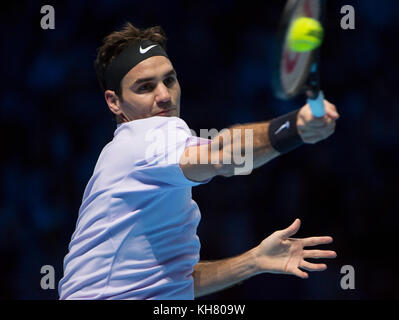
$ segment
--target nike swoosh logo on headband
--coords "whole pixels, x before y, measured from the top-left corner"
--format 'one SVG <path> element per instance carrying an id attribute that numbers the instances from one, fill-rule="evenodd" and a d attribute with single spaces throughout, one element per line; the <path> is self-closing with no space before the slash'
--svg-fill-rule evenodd
<path id="1" fill-rule="evenodd" d="M 144 49 L 140 46 L 140 53 L 143 54 L 147 52 L 151 49 L 157 45 L 152 45 Z"/>

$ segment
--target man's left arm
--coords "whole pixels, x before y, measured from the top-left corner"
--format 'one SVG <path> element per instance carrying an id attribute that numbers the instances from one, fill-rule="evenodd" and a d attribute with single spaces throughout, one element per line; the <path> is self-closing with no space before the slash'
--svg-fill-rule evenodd
<path id="1" fill-rule="evenodd" d="M 196 298 L 198 297 L 216 292 L 232 286 L 249 278 L 257 274 L 258 270 L 257 269 L 254 249 L 249 251 L 236 257 L 215 261 L 200 261 L 194 267 L 193 277 L 194 279 L 194 294 Z"/>
<path id="2" fill-rule="evenodd" d="M 331 243 L 334 240 L 328 236 L 301 238 L 290 238 L 299 230 L 301 222 L 297 218 L 288 228 L 281 230 L 275 232 L 261 242 L 259 245 L 245 253 L 235 257 L 216 261 L 211 261 L 199 262 L 194 268 L 193 276 L 194 280 L 194 296 L 198 297 L 216 292 L 232 286 L 245 280 L 253 276 L 263 273 L 274 273 L 294 275 L 303 279 L 308 278 L 308 274 L 304 271 L 324 271 L 328 267 L 324 264 L 310 262 L 304 259 L 336 258 L 336 254 L 334 251 L 317 249 L 311 250 L 303 248 Z"/>

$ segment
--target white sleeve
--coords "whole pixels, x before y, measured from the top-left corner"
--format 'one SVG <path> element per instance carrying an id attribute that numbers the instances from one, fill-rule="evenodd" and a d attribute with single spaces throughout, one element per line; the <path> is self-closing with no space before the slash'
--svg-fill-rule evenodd
<path id="1" fill-rule="evenodd" d="M 200 182 L 195 182 L 190 180 L 185 177 L 180 167 L 179 161 L 184 151 L 187 147 L 196 145 L 209 144 L 211 140 L 201 138 L 193 136 L 187 125 L 182 119 L 175 117 L 162 117 L 163 119 L 145 133 L 145 141 L 144 160 L 135 163 L 137 176 L 140 180 L 144 179 L 153 184 L 158 184 L 180 186 L 196 186 L 202 184 L 208 183 L 211 179 Z"/>

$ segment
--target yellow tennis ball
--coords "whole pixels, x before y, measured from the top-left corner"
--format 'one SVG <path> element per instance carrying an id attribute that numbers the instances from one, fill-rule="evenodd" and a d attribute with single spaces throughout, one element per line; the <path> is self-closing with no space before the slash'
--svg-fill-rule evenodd
<path id="1" fill-rule="evenodd" d="M 314 50 L 322 44 L 324 32 L 321 23 L 317 20 L 310 18 L 302 17 L 295 20 L 292 24 L 289 30 L 288 35 L 288 45 L 291 50 L 295 52 L 305 52 Z"/>

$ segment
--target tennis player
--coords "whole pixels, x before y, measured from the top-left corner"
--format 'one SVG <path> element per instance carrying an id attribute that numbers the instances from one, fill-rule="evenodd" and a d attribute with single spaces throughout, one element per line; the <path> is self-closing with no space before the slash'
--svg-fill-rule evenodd
<path id="1" fill-rule="evenodd" d="M 335 123 L 339 116 L 334 106 L 325 100 L 326 117 L 314 119 L 308 105 L 286 115 L 270 121 L 233 126 L 211 139 L 193 136 L 187 124 L 179 117 L 181 91 L 176 72 L 166 52 L 166 37 L 161 27 L 139 29 L 128 23 L 123 28 L 108 35 L 99 49 L 95 63 L 95 68 L 109 108 L 116 118 L 117 125 L 112 141 L 105 146 L 100 155 L 91 178 L 86 186 L 77 222 L 64 263 L 64 275 L 59 284 L 59 299 L 192 299 L 224 289 L 248 278 L 265 272 L 287 274 L 308 278 L 308 271 L 321 271 L 326 269 L 326 264 L 309 262 L 305 258 L 335 258 L 336 252 L 328 250 L 315 250 L 304 248 L 332 242 L 332 237 L 291 238 L 300 228 L 300 220 L 296 219 L 288 228 L 274 232 L 253 249 L 238 256 L 218 261 L 199 261 L 200 242 L 196 233 L 201 211 L 191 196 L 191 187 L 207 183 L 215 176 L 229 177 L 235 175 L 238 166 L 234 161 L 212 164 L 211 157 L 222 158 L 238 145 L 244 152 L 246 139 L 222 138 L 232 129 L 241 130 L 250 129 L 253 134 L 253 169 L 262 166 L 269 161 L 306 143 L 315 143 L 328 137 L 335 131 Z M 202 153 L 210 161 L 197 161 Z M 211 147 L 220 142 L 218 149 Z"/>

